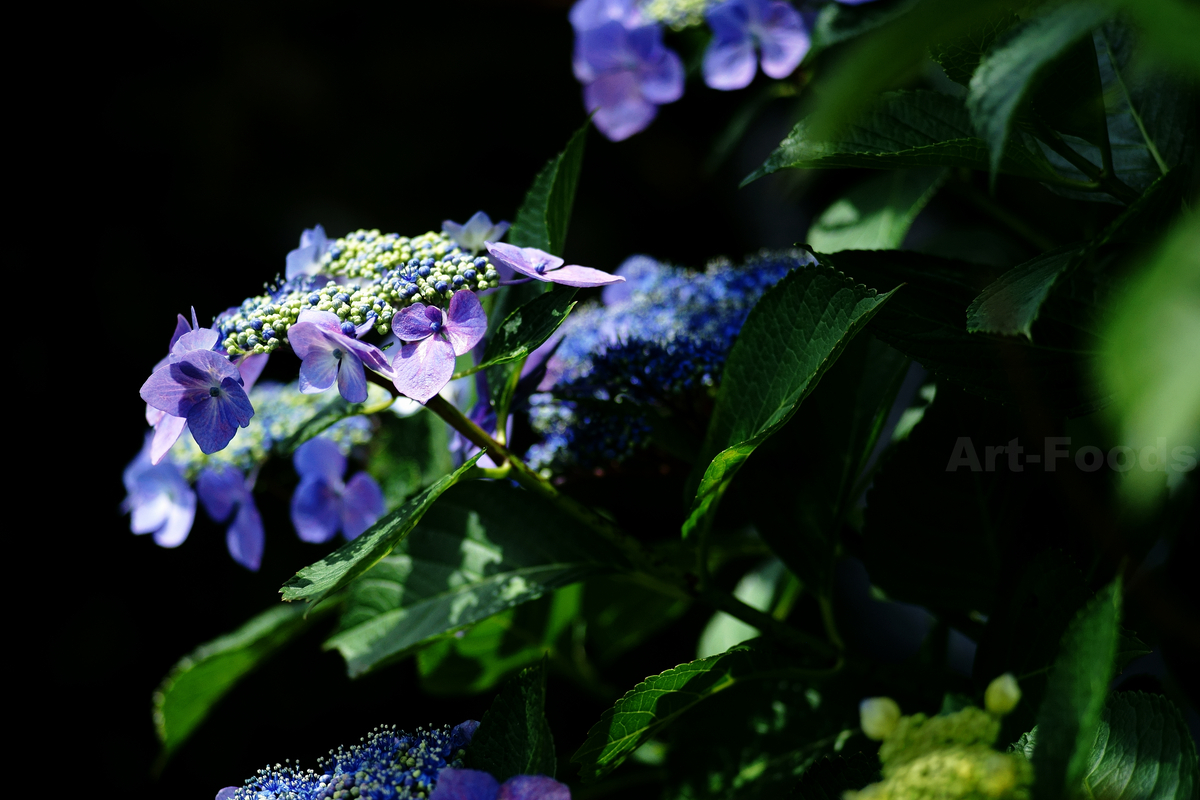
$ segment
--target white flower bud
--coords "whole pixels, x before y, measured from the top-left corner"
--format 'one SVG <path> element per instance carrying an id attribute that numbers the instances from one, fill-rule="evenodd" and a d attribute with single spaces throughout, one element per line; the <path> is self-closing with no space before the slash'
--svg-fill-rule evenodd
<path id="1" fill-rule="evenodd" d="M 988 686 L 985 692 L 985 707 L 992 715 L 1001 716 L 1006 715 L 1014 709 L 1020 701 L 1022 694 L 1015 677 L 1010 673 L 1005 673 L 992 681 Z"/>
<path id="2" fill-rule="evenodd" d="M 901 711 L 897 703 L 889 697 L 865 698 L 860 704 L 860 722 L 862 730 L 868 738 L 879 741 L 885 739 L 896 727 L 901 715 Z"/>

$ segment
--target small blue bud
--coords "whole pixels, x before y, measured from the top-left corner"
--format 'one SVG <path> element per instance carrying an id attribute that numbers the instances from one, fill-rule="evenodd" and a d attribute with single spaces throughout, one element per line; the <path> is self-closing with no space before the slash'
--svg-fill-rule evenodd
<path id="1" fill-rule="evenodd" d="M 464 271 L 462 277 L 469 281 L 475 280 L 478 274 L 475 269 L 469 268 Z"/>
<path id="2" fill-rule="evenodd" d="M 462 286 L 464 282 L 464 278 L 461 276 L 455 275 L 452 280 L 453 285 L 457 288 Z"/>
<path id="3" fill-rule="evenodd" d="M 430 267 L 422 263 L 421 267 L 417 270 L 418 274 L 422 277 L 428 277 L 431 273 Z"/>
<path id="4" fill-rule="evenodd" d="M 275 338 L 276 334 L 275 334 L 274 330 L 268 327 L 263 329 L 261 334 L 263 341 L 269 341 Z"/>
<path id="5" fill-rule="evenodd" d="M 263 327 L 263 323 L 261 319 L 255 319 L 251 321 L 250 325 L 253 329 L 257 331 L 261 331 Z"/>
<path id="6" fill-rule="evenodd" d="M 478 257 L 472 262 L 476 268 L 483 268 L 487 266 L 488 262 L 486 258 L 482 257 Z"/>
<path id="7" fill-rule="evenodd" d="M 308 297 L 308 302 L 313 305 L 319 304 L 321 298 L 319 294 L 314 293 Z"/>
<path id="8" fill-rule="evenodd" d="M 446 292 L 450 286 L 444 281 L 438 281 L 435 285 L 435 291 L 442 293 Z"/>
<path id="9" fill-rule="evenodd" d="M 436 259 L 428 257 L 423 260 L 420 263 L 422 267 L 433 267 L 436 263 Z"/>
<path id="10" fill-rule="evenodd" d="M 350 295 L 344 292 L 339 292 L 341 293 L 336 294 L 334 298 L 335 301 L 341 303 L 347 303 L 350 299 Z"/>
<path id="11" fill-rule="evenodd" d="M 356 326 L 351 321 L 345 321 L 341 323 L 341 331 L 344 335 L 352 337 L 355 335 Z"/>

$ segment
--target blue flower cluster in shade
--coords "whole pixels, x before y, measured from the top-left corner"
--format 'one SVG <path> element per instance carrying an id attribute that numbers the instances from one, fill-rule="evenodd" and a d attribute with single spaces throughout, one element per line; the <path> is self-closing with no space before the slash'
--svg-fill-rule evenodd
<path id="1" fill-rule="evenodd" d="M 650 428 L 648 413 L 669 413 L 693 407 L 688 401 L 697 393 L 715 394 L 727 354 L 753 305 L 791 270 L 813 262 L 810 254 L 795 250 L 781 253 L 763 253 L 738 266 L 727 261 L 713 262 L 703 274 L 662 263 L 641 255 L 630 258 L 616 271 L 628 282 L 606 289 L 603 304 L 578 310 L 563 326 L 563 338 L 546 369 L 551 391 L 531 397 L 530 416 L 532 427 L 543 438 L 526 455 L 533 466 L 555 472 L 599 467 L 625 459 L 646 444 Z"/>
<path id="2" fill-rule="evenodd" d="M 405 800 L 428 797 L 436 786 L 438 775 L 445 767 L 461 767 L 464 751 L 478 725 L 474 720 L 459 725 L 417 730 L 413 735 L 397 730 L 394 726 L 375 729 L 357 745 L 339 748 L 322 761 L 320 771 L 298 769 L 279 765 L 265 768 L 235 791 L 223 790 L 222 794 L 233 800 L 349 800 L 356 797 L 365 800 Z"/>

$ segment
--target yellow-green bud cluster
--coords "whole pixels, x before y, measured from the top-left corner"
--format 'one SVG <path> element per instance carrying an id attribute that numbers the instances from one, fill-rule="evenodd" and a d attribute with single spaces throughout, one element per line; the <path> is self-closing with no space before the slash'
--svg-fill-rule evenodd
<path id="1" fill-rule="evenodd" d="M 714 3 L 709 0 L 650 0 L 642 6 L 643 13 L 652 20 L 665 23 L 676 31 L 703 23 L 705 13 Z"/>
<path id="2" fill-rule="evenodd" d="M 968 707 L 956 712 L 930 717 L 920 713 L 892 720 L 892 714 L 880 712 L 876 717 L 887 717 L 887 729 L 879 754 L 884 780 L 857 791 L 846 792 L 843 800 L 990 800 L 1028 800 L 1033 777 L 1030 762 L 1021 755 L 997 752 L 992 746 L 1001 731 L 998 715 L 973 707 Z M 871 698 L 876 704 L 889 698 Z"/>
<path id="3" fill-rule="evenodd" d="M 292 436 L 336 395 L 332 394 L 301 394 L 295 383 L 287 384 L 264 382 L 255 386 L 248 395 L 256 412 L 246 429 L 240 431 L 225 449 L 209 455 L 202 453 L 192 436 L 182 436 L 172 449 L 171 457 L 189 481 L 193 481 L 204 468 L 231 465 L 245 472 L 264 462 L 275 447 Z M 339 421 L 321 433 L 322 437 L 333 439 L 345 453 L 354 445 L 366 443 L 372 436 L 372 424 L 366 416 L 355 416 Z M 375 384 L 368 384 L 368 405 L 379 405 L 386 401 L 388 392 Z"/>

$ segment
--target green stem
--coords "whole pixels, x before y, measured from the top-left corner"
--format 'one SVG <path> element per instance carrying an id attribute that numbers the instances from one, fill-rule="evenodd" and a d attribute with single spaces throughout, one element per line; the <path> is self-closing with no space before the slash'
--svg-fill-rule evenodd
<path id="1" fill-rule="evenodd" d="M 1052 250 L 1056 246 L 1055 242 L 994 200 L 968 183 L 962 182 L 953 182 L 949 188 L 967 200 L 1024 239 L 1040 251 Z"/>
<path id="2" fill-rule="evenodd" d="M 840 655 L 830 644 L 812 635 L 780 622 L 770 615 L 743 602 L 731 594 L 710 588 L 702 590 L 697 594 L 699 598 L 716 609 L 724 612 L 770 635 L 782 643 L 826 657 L 838 656 L 838 664 L 842 663 Z"/>
<path id="3" fill-rule="evenodd" d="M 1151 154 L 1163 175 L 1167 174 L 1169 169 L 1154 142 L 1149 135 L 1140 114 L 1134 105 L 1132 96 L 1125 85 L 1121 72 L 1117 67 L 1115 58 L 1106 35 L 1102 33 L 1107 53 L 1119 86 L 1127 101 L 1131 115 L 1135 122 Z"/>

